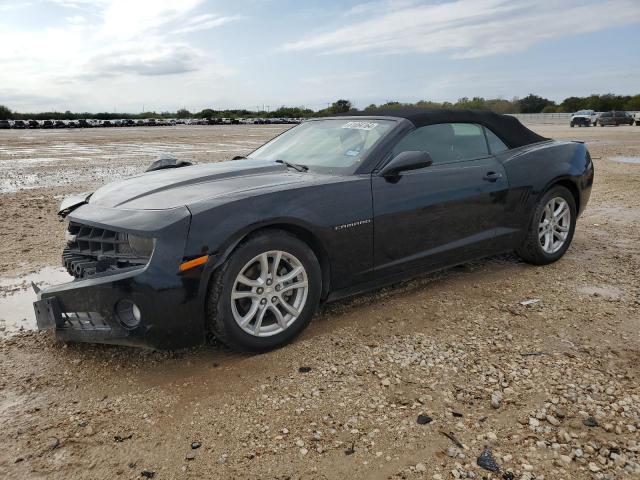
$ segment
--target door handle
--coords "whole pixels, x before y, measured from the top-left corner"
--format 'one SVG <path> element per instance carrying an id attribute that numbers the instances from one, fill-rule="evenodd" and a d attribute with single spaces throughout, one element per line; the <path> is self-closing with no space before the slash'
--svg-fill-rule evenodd
<path id="1" fill-rule="evenodd" d="M 492 171 L 488 172 L 484 175 L 483 180 L 491 182 L 495 182 L 499 179 L 502 178 L 502 175 L 503 174 Z"/>

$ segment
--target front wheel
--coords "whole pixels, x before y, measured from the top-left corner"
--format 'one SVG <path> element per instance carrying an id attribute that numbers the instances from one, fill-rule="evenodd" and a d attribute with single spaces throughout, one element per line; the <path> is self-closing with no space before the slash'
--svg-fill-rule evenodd
<path id="1" fill-rule="evenodd" d="M 522 244 L 515 252 L 524 260 L 535 265 L 543 265 L 555 262 L 563 256 L 569 247 L 574 234 L 577 214 L 576 204 L 573 195 L 567 188 L 557 185 L 548 190 L 541 198 L 536 207 L 528 228 L 526 236 Z"/>
<path id="2" fill-rule="evenodd" d="M 212 281 L 207 299 L 206 312 L 209 329 L 216 338 L 236 350 L 258 352 L 270 350 L 288 343 L 308 325 L 317 308 L 321 293 L 321 272 L 317 258 L 307 245 L 295 237 L 281 230 L 265 230 L 242 242 L 216 273 Z"/>

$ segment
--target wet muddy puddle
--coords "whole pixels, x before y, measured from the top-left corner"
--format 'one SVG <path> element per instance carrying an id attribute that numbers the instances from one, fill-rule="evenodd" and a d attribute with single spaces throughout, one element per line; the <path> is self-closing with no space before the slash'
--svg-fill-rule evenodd
<path id="1" fill-rule="evenodd" d="M 35 316 L 32 303 L 36 300 L 36 295 L 31 285 L 32 281 L 40 288 L 50 285 L 68 282 L 74 279 L 63 268 L 45 267 L 39 271 L 20 277 L 0 277 L 0 336 L 7 336 L 22 330 L 36 330 Z"/>
<path id="2" fill-rule="evenodd" d="M 615 156 L 610 158 L 612 160 L 619 163 L 632 164 L 640 164 L 640 157 L 636 156 Z"/>

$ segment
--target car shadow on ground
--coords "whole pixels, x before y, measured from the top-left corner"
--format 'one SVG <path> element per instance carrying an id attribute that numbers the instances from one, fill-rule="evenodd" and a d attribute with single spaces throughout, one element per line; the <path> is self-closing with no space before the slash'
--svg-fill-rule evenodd
<path id="1" fill-rule="evenodd" d="M 434 272 L 422 274 L 410 279 L 320 306 L 310 325 L 294 343 L 300 340 L 313 340 L 314 337 L 328 334 L 348 324 L 353 325 L 354 314 L 375 303 L 394 301 L 419 293 L 426 293 L 429 289 L 441 287 L 443 283 L 455 280 L 464 280 L 467 276 L 469 282 L 490 277 L 495 274 L 502 275 L 505 269 L 521 267 L 526 264 L 513 254 L 502 254 L 462 264 Z M 238 363 L 254 357 L 268 354 L 259 354 L 233 351 L 212 337 L 204 345 L 169 351 L 160 351 L 115 345 L 100 345 L 84 343 L 73 343 L 63 347 L 64 356 L 76 363 L 100 361 L 115 361 L 120 368 L 135 367 L 139 361 L 150 361 L 145 370 L 162 369 L 171 364 L 205 365 L 209 368 L 232 368 Z M 367 318 L 357 319 L 365 324 Z M 280 349 L 286 351 L 288 345 Z"/>

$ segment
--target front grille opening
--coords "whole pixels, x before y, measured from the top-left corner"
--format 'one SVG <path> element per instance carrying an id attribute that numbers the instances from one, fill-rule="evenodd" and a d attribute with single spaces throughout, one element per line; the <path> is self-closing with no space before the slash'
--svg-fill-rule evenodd
<path id="1" fill-rule="evenodd" d="M 67 243 L 62 256 L 63 264 L 69 273 L 77 278 L 85 278 L 101 273 L 146 265 L 150 259 L 135 254 L 130 248 L 125 234 L 106 229 L 70 222 L 68 226 Z"/>

